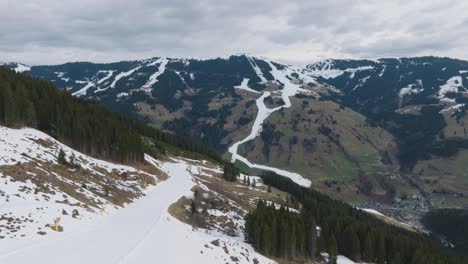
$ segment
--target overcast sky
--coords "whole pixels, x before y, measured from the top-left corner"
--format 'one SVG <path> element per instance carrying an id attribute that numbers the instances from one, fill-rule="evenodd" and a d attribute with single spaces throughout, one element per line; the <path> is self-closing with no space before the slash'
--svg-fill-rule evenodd
<path id="1" fill-rule="evenodd" d="M 295 0 L 235 0 L 30 0 L 0 0 L 0 61 L 17 61 L 29 64 L 54 64 L 72 61 L 85 61 L 104 62 L 160 56 L 173 57 L 210 58 L 238 53 L 248 53 L 288 63 L 307 63 L 326 58 L 368 58 L 431 55 L 468 59 L 468 1 L 464 0 L 413 0 L 397 1 Z"/>

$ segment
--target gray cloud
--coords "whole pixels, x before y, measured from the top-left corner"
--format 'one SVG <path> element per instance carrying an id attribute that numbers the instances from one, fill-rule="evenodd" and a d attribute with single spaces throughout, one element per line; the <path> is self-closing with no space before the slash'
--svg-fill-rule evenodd
<path id="1" fill-rule="evenodd" d="M 429 55 L 446 56 L 468 59 L 468 12 L 468 2 L 462 0 L 444 1 L 436 0 L 382 1 L 346 0 L 312 1 L 293 0 L 289 1 L 273 0 L 269 1 L 171 0 L 83 0 L 79 1 L 65 0 L 0 0 L 0 61 L 17 61 L 33 64 L 48 64 L 87 60 L 104 62 L 160 56 L 206 58 L 228 55 L 241 52 L 264 56 L 290 63 L 305 63 L 328 57 L 347 58 L 364 58 Z"/>

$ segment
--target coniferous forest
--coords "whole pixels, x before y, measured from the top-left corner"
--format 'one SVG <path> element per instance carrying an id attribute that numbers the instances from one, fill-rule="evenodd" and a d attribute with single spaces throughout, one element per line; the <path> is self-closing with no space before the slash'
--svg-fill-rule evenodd
<path id="1" fill-rule="evenodd" d="M 443 237 L 444 238 L 452 243 L 455 250 L 461 254 L 468 255 L 468 210 L 464 209 L 436 209 L 429 212 L 423 217 L 422 222 L 428 230 L 430 230 L 434 235 Z"/>
<path id="2" fill-rule="evenodd" d="M 291 194 L 303 205 L 299 213 L 291 212 L 286 208 L 282 207 L 278 210 L 262 201 L 258 203 L 257 207 L 246 216 L 246 228 L 245 232 L 246 240 L 252 244 L 257 250 L 269 256 L 291 259 L 300 258 L 317 258 L 320 252 L 328 252 L 333 263 L 337 255 L 344 255 L 355 261 L 360 261 L 376 263 L 412 263 L 416 264 L 443 263 L 468 263 L 467 259 L 457 255 L 451 251 L 444 249 L 436 242 L 422 235 L 387 224 L 368 214 L 339 201 L 334 200 L 313 190 L 298 185 L 289 179 L 272 173 L 265 173 L 262 177 L 264 183 Z"/>
<path id="3" fill-rule="evenodd" d="M 25 74 L 20 74 L 6 68 L 0 67 L 0 125 L 17 128 L 24 127 L 36 128 L 50 135 L 73 148 L 96 157 L 123 162 L 141 161 L 146 150 L 145 145 L 142 140 L 142 136 L 149 138 L 155 143 L 157 150 L 163 153 L 169 148 L 196 153 L 221 163 L 221 157 L 217 152 L 205 146 L 188 139 L 150 127 L 141 121 L 111 111 L 96 101 L 84 100 L 74 97 L 66 91 L 59 89 L 49 82 L 33 78 Z"/>

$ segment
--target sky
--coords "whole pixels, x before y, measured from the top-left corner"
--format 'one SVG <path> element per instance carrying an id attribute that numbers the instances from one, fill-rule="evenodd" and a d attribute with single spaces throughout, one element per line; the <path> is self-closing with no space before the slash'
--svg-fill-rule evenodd
<path id="1" fill-rule="evenodd" d="M 201 58 L 227 57 L 233 54 L 246 53 L 291 64 L 305 64 L 328 58 L 361 58 L 406 57 L 427 55 L 444 56 L 468 60 L 468 1 L 464 0 L 391 0 L 387 1 L 335 0 L 268 0 L 130 0 L 0 0 L 0 61 L 6 62 L 15 61 L 31 65 L 54 64 L 76 61 L 108 62 L 156 57 Z"/>

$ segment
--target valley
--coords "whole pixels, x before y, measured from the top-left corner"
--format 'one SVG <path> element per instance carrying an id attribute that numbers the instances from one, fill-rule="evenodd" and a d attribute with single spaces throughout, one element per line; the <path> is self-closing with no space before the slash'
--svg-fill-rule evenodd
<path id="1" fill-rule="evenodd" d="M 47 82 L 0 68 L 0 124 L 0 169 L 2 202 L 0 224 L 0 260 L 9 263 L 21 263 L 46 258 L 45 252 L 55 252 L 57 262 L 91 261 L 133 263 L 145 261 L 155 255 L 164 262 L 283 263 L 344 263 L 386 261 L 425 263 L 429 260 L 459 263 L 462 259 L 422 233 L 415 232 L 419 220 L 413 216 L 420 210 L 407 202 L 395 203 L 403 193 L 401 187 L 391 192 L 397 182 L 403 186 L 412 180 L 407 174 L 395 173 L 396 177 L 384 173 L 393 168 L 396 153 L 388 151 L 394 137 L 379 127 L 370 125 L 366 118 L 333 101 L 323 100 L 314 88 L 315 83 L 293 70 L 288 70 L 269 62 L 270 70 L 264 72 L 249 59 L 249 64 L 261 80 L 255 93 L 244 77 L 235 92 L 248 93 L 247 98 L 213 96 L 208 107 L 219 114 L 232 115 L 221 104 L 231 104 L 239 100 L 247 109 L 241 114 L 252 118 L 230 126 L 243 126 L 244 134 L 231 135 L 232 158 L 248 162 L 237 166 L 222 158 L 220 153 L 190 139 L 158 129 L 122 113 L 113 112 L 98 102 L 77 98 Z M 337 171 L 326 174 L 300 171 L 299 166 L 288 168 L 288 163 L 273 164 L 284 142 L 290 145 L 289 155 L 295 155 L 293 149 L 310 161 L 309 153 L 321 157 L 340 155 L 357 169 L 358 174 L 351 174 L 340 166 L 342 162 L 329 163 Z M 144 66 L 133 65 L 109 85 L 114 86 Z M 408 192 L 418 191 L 426 196 L 413 195 L 414 201 L 425 202 L 428 193 L 415 184 Z M 221 122 L 211 117 L 205 120 L 214 124 Z M 331 88 L 321 86 L 318 90 L 332 92 Z M 416 223 L 414 227 L 401 223 L 402 218 L 408 223 Z M 311 168 L 320 169 L 319 164 L 308 164 Z M 186 254 L 178 254 L 180 245 L 184 249 Z M 319 139 L 305 140 L 311 134 Z M 297 113 L 309 114 L 307 120 Z M 412 218 L 405 218 L 402 212 L 409 213 Z M 333 198 L 347 200 L 346 204 Z M 181 93 L 171 100 L 183 97 Z"/>
<path id="2" fill-rule="evenodd" d="M 0 264 L 56 263 L 137 264 L 143 263 L 174 264 L 468 264 L 468 49 L 468 1 L 357 1 L 189 1 L 8 1 L 1 1 L 0 74 Z"/>

